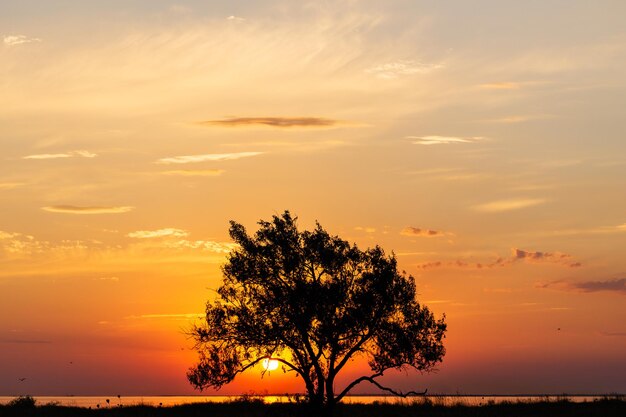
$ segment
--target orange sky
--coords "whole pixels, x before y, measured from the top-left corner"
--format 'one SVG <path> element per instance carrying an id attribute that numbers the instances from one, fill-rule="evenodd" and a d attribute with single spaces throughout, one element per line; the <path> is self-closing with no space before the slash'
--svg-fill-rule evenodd
<path id="1" fill-rule="evenodd" d="M 626 184 L 625 133 L 626 53 L 625 5 L 619 1 L 516 2 L 483 0 L 470 3 L 342 1 L 329 3 L 276 1 L 114 1 L 99 5 L 73 1 L 25 1 L 0 3 L 0 210 L 0 394 L 192 394 L 184 374 L 196 357 L 185 334 L 221 282 L 219 267 L 230 248 L 228 220 L 235 219 L 254 231 L 256 221 L 289 209 L 307 229 L 317 220 L 329 231 L 364 247 L 378 244 L 397 255 L 400 267 L 416 277 L 421 301 L 448 318 L 447 356 L 436 375 L 391 374 L 386 381 L 397 387 L 451 393 L 626 393 L 626 307 Z M 281 392 L 303 390 L 293 375 L 252 373 L 220 392 Z"/>

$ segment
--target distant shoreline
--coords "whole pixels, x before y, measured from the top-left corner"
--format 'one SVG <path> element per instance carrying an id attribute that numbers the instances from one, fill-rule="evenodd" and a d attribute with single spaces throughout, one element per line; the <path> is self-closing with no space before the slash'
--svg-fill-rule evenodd
<path id="1" fill-rule="evenodd" d="M 389 416 L 444 417 L 488 417 L 505 416 L 509 417 L 524 416 L 543 417 L 578 416 L 600 415 L 604 417 L 621 417 L 626 415 L 626 402 L 624 396 L 614 395 L 591 401 L 574 402 L 565 397 L 555 400 L 531 401 L 504 401 L 499 403 L 488 401 L 481 404 L 465 404 L 461 402 L 445 402 L 446 397 L 420 397 L 401 402 L 374 402 L 369 404 L 357 403 L 337 404 L 333 410 L 332 417 L 385 417 Z M 288 403 L 284 402 L 264 403 L 261 397 L 243 397 L 227 402 L 209 402 L 166 406 L 138 404 L 117 404 L 113 402 L 118 400 L 117 395 L 106 404 L 96 408 L 90 407 L 68 406 L 56 404 L 39 404 L 34 397 L 22 397 L 13 401 L 8 405 L 0 405 L 0 416 L 14 417 L 30 416 L 53 417 L 61 416 L 68 417 L 114 416 L 119 417 L 194 417 L 208 414 L 212 417 L 255 417 L 271 415 L 273 417 L 313 417 L 329 415 L 325 409 L 315 409 L 304 403 Z"/>

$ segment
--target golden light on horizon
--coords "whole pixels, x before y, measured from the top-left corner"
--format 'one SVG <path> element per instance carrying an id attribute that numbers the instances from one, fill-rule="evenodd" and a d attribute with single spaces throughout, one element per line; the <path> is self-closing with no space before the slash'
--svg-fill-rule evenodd
<path id="1" fill-rule="evenodd" d="M 0 394 L 194 394 L 184 375 L 195 358 L 185 334 L 223 281 L 222 266 L 235 246 L 227 230 L 232 219 L 254 234 L 260 220 L 289 209 L 303 230 L 313 230 L 316 220 L 330 233 L 366 249 L 377 246 L 397 256 L 398 267 L 414 277 L 420 301 L 448 320 L 446 354 L 440 373 L 385 375 L 398 388 L 428 387 L 430 392 L 496 393 L 535 392 L 626 392 L 626 331 L 624 298 L 626 294 L 626 140 L 626 108 L 622 105 L 626 82 L 626 2 L 570 0 L 566 11 L 558 1 L 529 6 L 525 2 L 486 0 L 475 2 L 314 2 L 197 0 L 114 2 L 56 2 L 0 1 L 0 94 L 7 103 L 0 117 Z M 277 358 L 265 353 L 251 372 L 219 392 L 230 395 L 262 388 L 272 392 L 302 391 L 295 378 L 265 378 L 258 374 L 295 362 L 284 349 Z M 356 360 L 355 373 L 369 368 L 366 361 Z"/>

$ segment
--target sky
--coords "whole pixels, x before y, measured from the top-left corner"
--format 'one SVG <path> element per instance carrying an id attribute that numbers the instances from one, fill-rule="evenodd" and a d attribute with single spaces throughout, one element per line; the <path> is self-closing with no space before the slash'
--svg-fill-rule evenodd
<path id="1" fill-rule="evenodd" d="M 90 2 L 74 0 L 0 0 L 0 395 L 107 395 L 194 394 L 184 374 L 197 358 L 187 333 L 221 283 L 220 269 L 233 245 L 228 236 L 228 220 L 236 220 L 254 232 L 257 222 L 290 209 L 304 230 L 319 221 L 326 230 L 364 248 L 378 245 L 397 256 L 399 267 L 416 278 L 420 301 L 447 320 L 446 356 L 435 374 L 389 372 L 382 381 L 396 388 L 455 394 L 586 393 L 626 392 L 626 105 L 626 3 L 620 0 L 582 1 L 292 1 L 179 1 L 149 0 Z M 219 394 L 299 392 L 304 386 L 291 374 L 254 370 L 222 389 Z M 363 361 L 356 361 L 336 386 L 365 371 Z M 356 392 L 376 392 L 373 386 L 361 385 Z"/>

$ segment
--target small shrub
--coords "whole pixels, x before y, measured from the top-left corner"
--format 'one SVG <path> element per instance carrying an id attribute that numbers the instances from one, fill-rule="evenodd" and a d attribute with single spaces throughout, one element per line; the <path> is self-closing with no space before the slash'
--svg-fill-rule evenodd
<path id="1" fill-rule="evenodd" d="M 34 408 L 36 403 L 36 400 L 31 396 L 28 395 L 24 396 L 20 396 L 15 398 L 8 403 L 7 406 L 15 408 Z"/>

